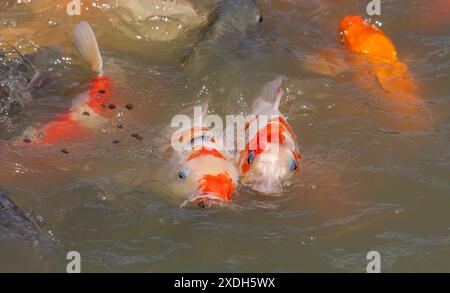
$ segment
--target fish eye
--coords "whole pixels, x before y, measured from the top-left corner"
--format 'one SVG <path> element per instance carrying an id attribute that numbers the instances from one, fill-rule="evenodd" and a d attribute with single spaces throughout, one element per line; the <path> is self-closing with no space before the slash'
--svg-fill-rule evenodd
<path id="1" fill-rule="evenodd" d="M 247 162 L 249 165 L 252 164 L 252 163 L 254 159 L 255 155 L 254 151 L 252 151 L 248 153 Z"/>
<path id="2" fill-rule="evenodd" d="M 291 171 L 294 171 L 298 169 L 298 165 L 296 161 L 297 160 L 292 159 L 290 162 L 290 167 Z"/>
<path id="3" fill-rule="evenodd" d="M 188 174 L 187 175 L 187 171 L 181 170 L 183 171 L 179 171 L 177 174 L 178 178 L 182 180 L 184 180 L 186 178 Z"/>
<path id="4" fill-rule="evenodd" d="M 256 16 L 256 21 L 260 23 L 264 20 L 263 19 L 262 15 L 258 14 Z"/>

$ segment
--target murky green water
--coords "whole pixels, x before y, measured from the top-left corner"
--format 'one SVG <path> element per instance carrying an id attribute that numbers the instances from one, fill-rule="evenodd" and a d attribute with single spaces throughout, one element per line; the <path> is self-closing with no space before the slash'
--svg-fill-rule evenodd
<path id="1" fill-rule="evenodd" d="M 67 16 L 62 6 L 55 10 L 51 1 L 35 9 L 28 4 L 14 5 L 14 0 L 0 3 L 0 29 L 6 38 L 34 57 L 36 65 L 53 73 L 51 82 L 36 92 L 32 102 L 3 120 L 1 126 L 0 185 L 11 197 L 59 247 L 52 256 L 20 252 L 27 249 L 27 241 L 21 241 L 22 246 L 0 245 L 0 271 L 65 271 L 65 251 L 80 251 L 83 272 L 364 272 L 367 264 L 366 255 L 371 250 L 380 251 L 382 258 L 382 272 L 411 272 L 450 271 L 450 116 L 450 28 L 448 21 L 434 27 L 424 26 L 433 10 L 428 1 L 382 1 L 381 26 L 396 44 L 401 60 L 407 64 L 420 87 L 421 105 L 411 105 L 377 96 L 350 74 L 332 78 L 301 69 L 302 59 L 328 48 L 339 48 L 336 33 L 340 19 L 347 14 L 365 14 L 367 1 L 272 1 L 258 1 L 263 13 L 263 20 L 258 30 L 247 36 L 229 52 L 227 63 L 208 67 L 202 76 L 193 75 L 181 66 L 181 60 L 196 38 L 197 29 L 170 41 L 152 41 L 155 24 L 133 24 L 130 30 L 123 31 L 124 23 L 115 21 L 122 15 L 119 8 L 90 9 L 79 16 Z M 285 113 L 298 138 L 303 156 L 300 172 L 280 196 L 263 196 L 243 187 L 235 194 L 236 207 L 224 209 L 182 209 L 167 200 L 167 179 L 154 176 L 165 162 L 154 146 L 160 130 L 185 108 L 207 99 L 211 100 L 210 111 L 221 115 L 246 112 L 253 98 L 259 94 L 263 84 L 281 74 L 287 77 L 281 111 Z M 114 96 L 120 106 L 132 103 L 134 108 L 115 118 L 124 128 L 108 128 L 82 143 L 51 147 L 40 147 L 32 144 L 22 148 L 12 146 L 13 138 L 29 127 L 47 122 L 70 107 L 72 97 L 83 90 L 92 73 L 85 69 L 71 42 L 71 30 L 81 19 L 88 20 L 95 30 L 105 62 L 105 70 L 113 81 Z M 212 5 L 210 1 L 192 1 L 201 15 L 207 14 Z M 130 133 L 139 133 L 144 139 L 138 142 Z M 70 154 L 60 153 L 65 147 Z"/>

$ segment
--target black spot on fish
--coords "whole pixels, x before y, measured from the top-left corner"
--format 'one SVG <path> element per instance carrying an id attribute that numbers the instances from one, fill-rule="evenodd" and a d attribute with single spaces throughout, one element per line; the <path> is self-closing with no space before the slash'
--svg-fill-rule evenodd
<path id="1" fill-rule="evenodd" d="M 131 104 L 127 104 L 126 107 L 125 105 L 126 109 L 131 110 L 135 107 L 130 103 Z"/>
<path id="2" fill-rule="evenodd" d="M 90 116 L 90 113 L 88 111 L 84 111 L 83 114 L 83 115 L 88 116 Z"/>
<path id="3" fill-rule="evenodd" d="M 64 154 L 69 154 L 69 151 L 68 150 L 64 148 L 65 149 L 61 149 L 61 152 Z"/>
<path id="4" fill-rule="evenodd" d="M 106 108 L 107 106 L 108 105 L 104 102 L 102 102 L 101 105 L 101 107 Z"/>
<path id="5" fill-rule="evenodd" d="M 99 88 L 98 93 L 102 94 L 106 93 L 105 89 L 100 89 Z"/>

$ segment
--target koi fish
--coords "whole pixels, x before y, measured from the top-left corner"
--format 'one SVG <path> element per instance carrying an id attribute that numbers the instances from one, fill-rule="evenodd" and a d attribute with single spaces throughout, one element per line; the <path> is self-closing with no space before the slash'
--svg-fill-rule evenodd
<path id="1" fill-rule="evenodd" d="M 369 63 L 373 65 L 373 72 L 382 88 L 389 93 L 401 94 L 405 94 L 407 99 L 414 98 L 418 88 L 409 71 L 407 65 L 399 61 L 397 51 L 393 43 L 384 33 L 380 28 L 367 22 L 360 16 L 346 16 L 340 23 L 338 33 L 339 31 L 340 40 L 345 46 L 349 50 L 354 53 L 366 56 Z M 403 97 L 403 95 L 396 95 L 396 97 Z"/>
<path id="2" fill-rule="evenodd" d="M 34 91 L 42 87 L 49 79 L 49 75 L 47 72 L 40 70 L 23 54 L 13 45 L 5 39 L 0 41 L 7 44 L 19 57 L 24 65 L 25 65 L 23 70 L 19 66 L 17 76 L 10 77 L 10 72 L 14 70 L 13 66 L 9 66 L 9 64 L 0 64 L 0 89 L 7 97 L 8 95 L 10 101 L 19 103 L 21 107 L 24 107 L 27 102 L 31 101 L 32 97 Z M 3 100 L 3 95 L 0 95 L 0 100 Z"/>
<path id="3" fill-rule="evenodd" d="M 0 271 L 2 271 L 6 268 L 10 271 L 60 271 L 63 267 L 63 254 L 60 248 L 50 239 L 44 236 L 32 220 L 25 215 L 8 196 L 1 188 L 0 190 L 0 243 L 2 246 L 2 253 L 0 253 L 0 259 L 2 263 L 2 267 Z M 24 267 L 18 259 L 23 261 L 28 264 Z M 36 264 L 29 265 L 29 260 L 34 260 Z M 11 253 L 15 257 L 11 259 Z"/>
<path id="4" fill-rule="evenodd" d="M 40 129 L 33 129 L 25 131 L 21 138 L 26 142 L 35 141 L 50 144 L 54 144 L 64 142 L 78 142 L 93 134 L 94 130 L 98 129 L 108 123 L 114 117 L 111 111 L 116 107 L 111 96 L 111 88 L 112 84 L 110 78 L 103 74 L 103 62 L 93 30 L 87 22 L 83 21 L 74 28 L 74 43 L 81 56 L 86 60 L 92 70 L 99 74 L 91 80 L 89 90 L 77 96 L 72 102 L 72 106 L 68 112 L 57 117 L 52 121 Z"/>
<path id="5" fill-rule="evenodd" d="M 229 56 L 226 55 L 227 51 L 234 51 L 233 46 L 248 36 L 249 31 L 258 27 L 257 25 L 263 20 L 261 12 L 255 0 L 223 0 L 217 4 L 213 11 L 209 15 L 208 20 L 206 25 L 200 33 L 200 37 L 193 47 L 183 58 L 183 65 L 189 69 L 191 73 L 204 73 L 205 66 L 211 67 L 211 64 L 216 64 L 229 63 Z"/>
<path id="6" fill-rule="evenodd" d="M 241 183 L 249 186 L 253 189 L 265 193 L 273 193 L 281 190 L 283 181 L 287 180 L 297 173 L 301 157 L 295 136 L 291 128 L 279 110 L 281 99 L 284 93 L 281 87 L 283 81 L 283 77 L 279 77 L 272 81 L 267 83 L 264 87 L 261 96 L 254 101 L 251 113 L 255 116 L 246 123 L 245 129 L 248 133 L 248 139 L 244 150 L 239 151 L 236 157 L 236 164 L 238 168 Z"/>
<path id="7" fill-rule="evenodd" d="M 194 127 L 181 128 L 171 135 L 172 147 L 176 142 L 178 147 L 172 149 L 170 164 L 171 181 L 169 189 L 178 197 L 187 198 L 181 206 L 192 204 L 203 207 L 219 206 L 232 200 L 232 195 L 237 186 L 238 178 L 238 174 L 236 168 L 221 143 L 221 142 L 211 130 L 200 122 L 192 120 Z M 206 114 L 207 107 L 204 107 L 202 117 Z"/>

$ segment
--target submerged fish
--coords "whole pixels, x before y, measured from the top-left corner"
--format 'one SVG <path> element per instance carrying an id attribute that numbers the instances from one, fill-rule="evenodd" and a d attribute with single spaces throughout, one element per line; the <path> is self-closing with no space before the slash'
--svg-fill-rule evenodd
<path id="1" fill-rule="evenodd" d="M 227 62 L 226 50 L 232 51 L 233 47 L 248 36 L 249 33 L 254 32 L 258 25 L 262 20 L 262 14 L 255 0 L 223 0 L 217 4 L 215 8 L 210 14 L 206 25 L 200 34 L 200 38 L 191 51 L 185 56 L 183 61 L 185 66 L 189 68 L 191 72 L 201 72 L 203 66 L 207 65 L 210 66 L 212 62 Z"/>
<path id="2" fill-rule="evenodd" d="M 366 21 L 361 16 L 346 16 L 341 20 L 338 31 L 340 41 L 345 47 L 346 51 L 350 52 L 350 55 L 338 49 L 325 49 L 321 53 L 314 56 L 307 56 L 303 59 L 302 64 L 305 69 L 331 76 L 337 76 L 347 71 L 351 72 L 358 84 L 378 96 L 381 95 L 390 98 L 409 102 L 418 100 L 418 87 L 409 70 L 407 65 L 401 62 L 398 57 L 397 51 L 393 43 L 384 33 L 380 28 Z M 380 93 L 379 87 L 384 92 Z"/>
<path id="3" fill-rule="evenodd" d="M 97 130 L 108 123 L 115 116 L 112 112 L 116 107 L 111 96 L 111 88 L 112 84 L 110 78 L 103 74 L 103 62 L 93 30 L 87 22 L 82 21 L 75 27 L 73 36 L 75 45 L 81 55 L 87 62 L 92 70 L 98 74 L 96 77 L 91 80 L 89 90 L 79 95 L 73 100 L 72 105 L 69 111 L 56 117 L 55 119 L 39 129 L 28 129 L 22 136 L 24 139 L 51 144 L 66 142 L 75 142 L 84 140 L 88 136 L 90 136 Z"/>
<path id="4" fill-rule="evenodd" d="M 245 149 L 237 152 L 235 160 L 238 167 L 241 184 L 250 186 L 253 189 L 265 193 L 271 193 L 281 191 L 283 182 L 292 177 L 298 170 L 301 157 L 299 153 L 299 148 L 294 134 L 287 122 L 279 110 L 281 99 L 284 93 L 281 87 L 283 81 L 283 77 L 279 77 L 273 81 L 266 84 L 260 96 L 254 102 L 251 112 L 254 116 L 246 123 L 245 128 L 248 134 L 247 141 L 245 145 Z"/>
<path id="5" fill-rule="evenodd" d="M 1 41 L 5 43 L 16 53 L 22 61 L 23 66 L 17 66 L 16 62 L 8 62 L 4 64 L 0 64 L 0 100 L 3 111 L 8 110 L 15 104 L 17 104 L 23 107 L 32 100 L 33 92 L 43 86 L 49 79 L 49 75 L 47 72 L 40 70 L 24 55 L 14 46 L 5 40 Z"/>
<path id="6" fill-rule="evenodd" d="M 63 257 L 60 250 L 51 240 L 44 236 L 28 217 L 9 199 L 6 193 L 0 190 L 0 242 L 2 249 L 0 252 L 0 261 L 2 264 L 2 270 L 27 272 L 32 271 L 62 271 L 64 266 L 62 261 Z M 23 266 L 20 264 L 28 264 Z"/>
<path id="7" fill-rule="evenodd" d="M 190 2 L 186 0 L 118 0 L 118 8 L 121 12 L 119 15 L 124 22 L 118 22 L 118 28 L 129 34 L 128 29 L 134 32 L 133 38 L 137 35 L 146 39 L 154 41 L 169 41 L 181 36 L 185 32 L 197 27 L 204 22 L 204 17 L 198 13 Z M 118 20 L 112 20 L 115 22 Z"/>

